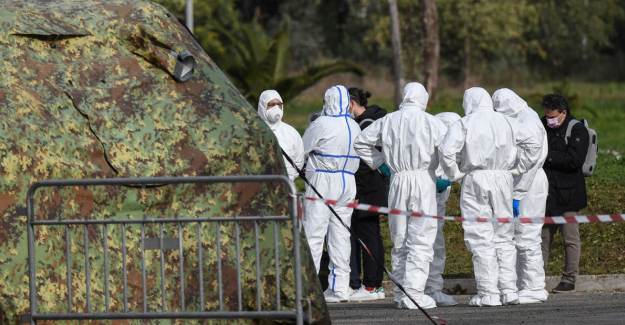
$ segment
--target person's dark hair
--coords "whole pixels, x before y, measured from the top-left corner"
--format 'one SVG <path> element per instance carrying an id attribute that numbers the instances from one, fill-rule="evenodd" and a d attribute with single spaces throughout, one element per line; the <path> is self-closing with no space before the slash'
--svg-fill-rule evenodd
<path id="1" fill-rule="evenodd" d="M 543 97 L 542 106 L 544 109 L 551 110 L 566 111 L 568 114 L 570 111 L 569 105 L 565 97 L 559 94 L 548 94 Z"/>
<path id="2" fill-rule="evenodd" d="M 348 90 L 351 99 L 355 101 L 360 105 L 364 107 L 367 107 L 368 102 L 368 98 L 371 97 L 371 93 L 368 91 L 358 88 L 354 87 L 350 87 Z"/>

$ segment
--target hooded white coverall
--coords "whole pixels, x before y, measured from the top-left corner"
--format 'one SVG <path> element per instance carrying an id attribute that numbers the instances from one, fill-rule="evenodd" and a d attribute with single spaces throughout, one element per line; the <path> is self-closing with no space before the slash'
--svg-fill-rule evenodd
<path id="1" fill-rule="evenodd" d="M 541 144 L 541 150 L 536 165 L 524 174 L 514 177 L 514 187 L 513 198 L 520 201 L 519 207 L 520 217 L 541 218 L 545 216 L 545 209 L 548 192 L 548 180 L 542 167 L 548 153 L 548 142 L 545 129 L 537 113 L 528 106 L 526 102 L 510 89 L 503 88 L 496 91 L 493 95 L 494 106 L 496 111 L 516 120 Z M 545 289 L 545 274 L 541 248 L 541 239 L 542 223 L 521 223 L 516 218 L 515 223 L 515 241 L 518 253 L 517 269 L 518 275 L 519 299 L 521 303 L 543 302 L 547 299 L 548 293 Z"/>
<path id="2" fill-rule="evenodd" d="M 320 116 L 312 122 L 305 132 L 303 138 L 305 154 L 309 156 L 306 168 L 306 177 L 325 199 L 334 199 L 341 203 L 346 203 L 355 199 L 356 187 L 354 175 L 359 165 L 359 158 L 353 150 L 354 139 L 360 132 L 359 125 L 349 116 L 349 94 L 345 86 L 339 85 L 330 88 L 325 92 L 323 110 Z M 350 233 L 331 212 L 327 206 L 321 202 L 312 202 L 307 200 L 304 204 L 305 213 L 303 225 L 317 272 L 319 271 L 324 239 L 327 233 L 327 243 L 330 260 L 329 266 L 328 289 L 342 300 L 348 300 L 350 293 L 349 283 L 350 269 L 350 256 L 351 250 Z M 334 209 L 348 227 L 351 223 L 351 217 L 353 209 L 345 207 L 334 207 Z M 307 186 L 305 194 L 308 197 L 317 197 L 314 191 Z"/>
<path id="3" fill-rule="evenodd" d="M 262 120 L 266 122 L 273 132 L 277 139 L 280 146 L 293 161 L 300 170 L 304 164 L 304 148 L 302 139 L 297 130 L 288 124 L 281 121 L 283 114 L 283 109 L 277 106 L 275 106 L 267 110 L 267 104 L 272 100 L 277 99 L 282 103 L 282 99 L 278 92 L 274 90 L 264 90 L 260 96 L 258 106 L 258 114 Z M 297 170 L 283 157 L 289 178 L 293 181 L 298 177 Z"/>
<path id="4" fill-rule="evenodd" d="M 452 297 L 443 293 L 444 281 L 442 274 L 444 272 L 446 256 L 444 232 L 443 232 L 445 220 L 439 219 L 436 237 L 433 248 L 434 252 L 433 260 L 430 265 L 428 280 L 427 280 L 425 292 L 433 298 L 439 306 L 447 306 L 456 305 L 457 303 Z M 441 193 L 436 192 L 437 210 L 438 216 L 446 216 L 446 204 L 450 195 L 451 187 L 449 187 Z M 442 121 L 447 128 L 457 121 L 461 119 L 459 114 L 452 112 L 445 112 L 434 115 L 435 117 Z M 446 179 L 443 169 L 439 166 L 436 171 L 436 176 Z"/>
<path id="5" fill-rule="evenodd" d="M 465 244 L 472 254 L 477 291 L 477 295 L 471 298 L 469 304 L 475 306 L 495 306 L 502 305 L 501 292 L 504 304 L 518 303 L 516 280 L 516 251 L 513 237 L 514 233 L 513 223 L 498 223 L 495 218 L 512 218 L 513 175 L 518 175 L 530 169 L 536 161 L 535 157 L 540 154 L 540 145 L 513 121 L 494 111 L 491 98 L 487 91 L 482 88 L 473 87 L 465 91 L 463 101 L 465 117 L 452 125 L 439 149 L 440 160 L 446 175 L 453 181 L 463 178 L 461 191 L 460 206 L 463 217 L 468 218 L 487 217 L 493 222 L 483 222 L 467 221 L 463 222 Z M 460 163 L 456 160 L 459 154 Z"/>
<path id="6" fill-rule="evenodd" d="M 372 123 L 356 139 L 354 147 L 360 158 L 374 170 L 386 162 L 392 172 L 389 191 L 389 207 L 397 209 L 419 211 L 429 215 L 437 214 L 436 205 L 435 171 L 438 165 L 436 150 L 444 137 L 445 127 L 442 122 L 425 111 L 429 95 L 421 84 L 412 82 L 407 84 L 403 91 L 403 100 L 398 110 Z M 409 217 L 398 215 L 390 215 L 389 219 L 392 243 L 392 275 L 423 308 L 435 308 L 436 304 L 432 298 L 424 294 L 425 285 L 433 255 L 433 246 L 437 229 L 437 219 L 425 217 Z M 396 288 L 395 300 L 400 308 L 417 308 Z M 375 149 L 378 145 L 382 147 L 382 152 Z"/>

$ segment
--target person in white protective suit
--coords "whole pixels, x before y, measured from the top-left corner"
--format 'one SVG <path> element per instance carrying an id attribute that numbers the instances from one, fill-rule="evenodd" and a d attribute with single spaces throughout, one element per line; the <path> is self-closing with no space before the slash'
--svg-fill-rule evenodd
<path id="1" fill-rule="evenodd" d="M 465 91 L 463 101 L 465 116 L 450 127 L 439 149 L 440 161 L 447 177 L 454 182 L 462 178 L 460 206 L 463 217 L 468 219 L 487 218 L 492 222 L 479 222 L 468 220 L 463 222 L 465 244 L 472 254 L 477 291 L 477 295 L 471 298 L 469 304 L 473 306 L 497 306 L 502 304 L 515 304 L 519 302 L 516 283 L 516 251 L 513 237 L 514 233 L 514 223 L 498 223 L 495 218 L 513 218 L 512 208 L 513 176 L 524 173 L 536 164 L 541 149 L 539 144 L 512 120 L 493 110 L 493 105 L 490 95 L 482 88 L 474 87 Z"/>
<path id="2" fill-rule="evenodd" d="M 541 218 L 545 217 L 545 209 L 548 192 L 548 179 L 542 167 L 548 153 L 548 144 L 546 132 L 538 114 L 528 106 L 524 100 L 511 90 L 504 88 L 496 91 L 493 95 L 494 106 L 496 111 L 516 120 L 541 144 L 541 149 L 537 164 L 527 172 L 519 176 L 514 176 L 514 186 L 513 199 L 518 202 L 518 214 L 522 217 Z M 515 241 L 518 254 L 517 268 L 518 278 L 519 300 L 520 304 L 533 303 L 538 303 L 546 301 L 549 293 L 545 290 L 545 274 L 541 246 L 541 239 L 542 223 L 520 223 L 519 219 L 515 219 Z"/>
<path id="3" fill-rule="evenodd" d="M 278 92 L 274 90 L 265 90 L 260 94 L 258 105 L 258 114 L 263 121 L 266 122 L 278 140 L 280 146 L 284 151 L 293 161 L 300 170 L 304 164 L 304 148 L 302 138 L 295 128 L 288 124 L 282 121 L 284 106 L 282 99 Z M 288 176 L 293 182 L 298 176 L 298 172 L 284 157 L 284 161 Z"/>
<path id="4" fill-rule="evenodd" d="M 425 293 L 433 298 L 438 306 L 453 306 L 458 304 L 454 298 L 442 292 L 444 285 L 444 280 L 441 273 L 444 273 L 446 256 L 445 247 L 445 240 L 443 231 L 445 220 L 439 219 L 435 242 L 433 247 L 434 253 L 432 262 L 430 264 L 429 275 L 426 284 Z M 451 187 L 451 183 L 446 177 L 440 165 L 436 171 L 437 181 L 436 179 L 437 194 L 436 192 L 437 212 L 438 216 L 446 216 L 446 204 L 449 198 Z M 455 122 L 462 118 L 456 113 L 452 112 L 445 112 L 434 115 L 448 128 Z"/>
<path id="5" fill-rule="evenodd" d="M 303 136 L 304 151 L 308 158 L 306 169 L 306 177 L 325 199 L 335 199 L 339 203 L 347 203 L 355 199 L 356 187 L 354 175 L 359 165 L 359 158 L 353 150 L 354 139 L 360 132 L 359 126 L 350 116 L 350 99 L 348 91 L 343 85 L 330 87 L 325 93 L 322 114 L 310 124 Z M 317 272 L 318 274 L 324 241 L 327 233 L 327 246 L 330 259 L 328 281 L 329 286 L 324 295 L 327 302 L 335 302 L 348 301 L 352 289 L 349 286 L 351 245 L 350 240 L 350 232 L 331 212 L 328 207 L 321 202 L 313 202 L 307 200 L 304 204 L 305 213 L 303 225 Z M 333 207 L 348 228 L 351 223 L 351 217 L 353 209 L 345 207 Z M 308 197 L 318 197 L 308 185 L 304 194 Z"/>
<path id="6" fill-rule="evenodd" d="M 396 209 L 418 211 L 431 216 L 437 214 L 435 174 L 438 163 L 436 151 L 444 136 L 446 128 L 440 120 L 425 112 L 429 96 L 424 87 L 420 83 L 412 82 L 406 85 L 403 91 L 403 100 L 398 110 L 372 123 L 355 139 L 354 148 L 362 160 L 375 170 L 386 162 L 391 172 L 389 192 L 389 206 Z M 392 275 L 405 289 L 408 294 L 424 309 L 437 307 L 434 299 L 424 293 L 429 271 L 429 266 L 433 256 L 433 246 L 438 224 L 436 219 L 429 217 L 411 217 L 390 214 L 389 219 L 392 243 Z M 398 308 L 418 308 L 400 291 L 395 288 L 395 299 Z M 376 150 L 376 146 L 382 146 L 382 152 Z"/>

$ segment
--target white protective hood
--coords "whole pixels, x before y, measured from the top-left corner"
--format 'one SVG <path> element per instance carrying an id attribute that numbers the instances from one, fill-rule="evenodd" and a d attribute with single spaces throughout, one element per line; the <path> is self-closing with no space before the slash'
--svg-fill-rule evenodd
<path id="1" fill-rule="evenodd" d="M 402 102 L 399 107 L 399 109 L 416 108 L 422 111 L 426 111 L 429 95 L 423 85 L 419 83 L 415 82 L 411 82 L 406 84 L 403 90 L 403 97 Z"/>
<path id="2" fill-rule="evenodd" d="M 466 117 L 475 111 L 480 110 L 488 110 L 493 111 L 493 103 L 491 97 L 488 92 L 484 89 L 480 87 L 473 87 L 468 89 L 464 92 L 463 103 L 463 107 Z"/>
<path id="3" fill-rule="evenodd" d="M 267 104 L 274 99 L 278 99 L 283 102 L 281 97 L 279 93 L 275 90 L 265 90 L 260 94 L 257 110 L 258 114 L 262 120 L 266 122 L 272 130 L 275 130 L 281 122 L 281 119 L 274 123 L 269 122 L 267 115 Z"/>
<path id="4" fill-rule="evenodd" d="M 349 107 L 350 99 L 348 90 L 344 86 L 340 85 L 336 85 L 327 89 L 324 95 L 324 101 L 322 113 L 323 116 L 340 117 L 345 116 L 349 116 Z"/>
<path id="5" fill-rule="evenodd" d="M 454 112 L 444 112 L 434 115 L 443 122 L 448 129 L 452 124 L 461 119 L 460 115 Z"/>
<path id="6" fill-rule="evenodd" d="M 520 97 L 513 91 L 507 88 L 502 88 L 494 92 L 492 97 L 495 111 L 499 112 L 507 116 L 511 117 L 515 117 L 524 110 L 528 107 L 526 101 Z"/>

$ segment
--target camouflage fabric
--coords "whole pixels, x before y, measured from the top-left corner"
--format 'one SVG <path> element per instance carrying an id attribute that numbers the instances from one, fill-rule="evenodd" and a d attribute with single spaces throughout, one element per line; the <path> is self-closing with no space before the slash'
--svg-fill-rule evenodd
<path id="1" fill-rule="evenodd" d="M 275 137 L 251 107 L 177 19 L 160 6 L 146 1 L 124 0 L 39 1 L 3 0 L 0 9 L 0 308 L 1 322 L 13 323 L 29 310 L 28 300 L 26 191 L 33 182 L 48 179 L 160 176 L 286 174 Z M 38 219 L 100 219 L 184 216 L 282 215 L 287 213 L 287 188 L 275 183 L 167 186 L 148 188 L 116 187 L 89 187 L 41 190 L 36 197 L 36 215 Z M 110 311 L 122 311 L 121 226 L 69 226 L 71 241 L 72 311 L 86 311 L 85 258 L 89 261 L 91 276 L 90 287 L 91 311 L 104 311 L 104 284 L 103 239 L 108 240 L 110 260 Z M 61 312 L 67 308 L 65 235 L 63 227 L 47 226 L 36 230 L 38 310 Z M 274 225 L 260 224 L 261 286 L 257 288 L 253 223 L 243 223 L 240 228 L 243 310 L 256 310 L 255 293 L 261 291 L 263 309 L 276 308 Z M 216 264 L 219 259 L 223 265 L 225 310 L 237 310 L 235 228 L 233 224 L 222 223 L 219 229 L 222 255 L 216 255 L 216 223 L 207 223 L 199 230 L 204 254 L 205 309 L 218 309 Z M 178 250 L 165 251 L 165 307 L 161 303 L 160 255 L 157 250 L 146 252 L 148 311 L 180 311 Z M 183 226 L 186 311 L 200 311 L 199 296 L 196 224 Z M 128 247 L 127 269 L 129 290 L 129 311 L 142 311 L 139 226 L 127 226 L 125 234 Z M 285 309 L 294 307 L 292 236 L 289 224 L 279 227 L 281 275 L 281 304 Z M 304 299 L 310 304 L 313 320 L 325 320 L 328 315 L 306 242 L 302 235 Z M 186 50 L 197 62 L 192 77 L 186 82 L 175 81 L 176 56 Z M 165 236 L 174 237 L 179 233 L 176 224 L 164 228 Z M 146 237 L 158 237 L 158 226 L 146 226 Z M 88 234 L 89 252 L 85 254 L 82 241 L 85 230 Z"/>

